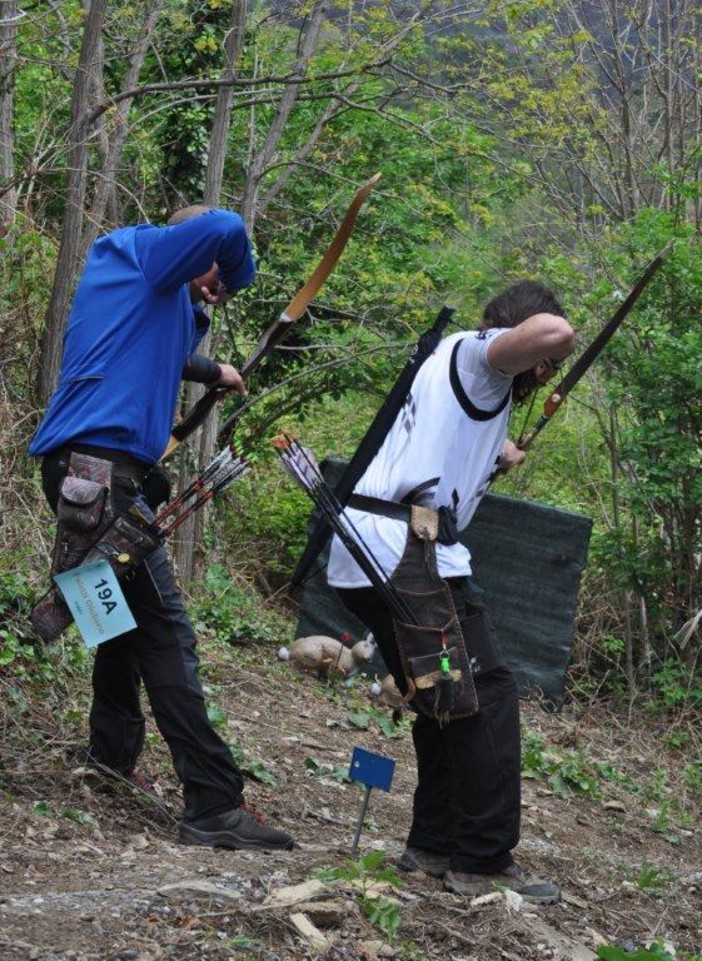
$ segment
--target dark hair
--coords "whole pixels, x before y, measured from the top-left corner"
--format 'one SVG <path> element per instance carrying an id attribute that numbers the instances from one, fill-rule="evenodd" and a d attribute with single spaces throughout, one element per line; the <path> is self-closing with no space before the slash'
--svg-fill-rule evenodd
<path id="1" fill-rule="evenodd" d="M 513 328 L 535 314 L 548 313 L 563 317 L 563 308 L 552 291 L 541 283 L 529 280 L 523 280 L 513 285 L 490 301 L 485 308 L 479 329 L 502 328 Z"/>
<path id="2" fill-rule="evenodd" d="M 513 285 L 490 301 L 484 309 L 482 321 L 477 329 L 484 330 L 495 328 L 513 328 L 535 314 L 548 313 L 561 317 L 565 316 L 563 308 L 552 291 L 538 281 L 524 280 Z M 532 368 L 515 376 L 513 382 L 512 395 L 514 404 L 522 403 L 540 386 Z"/>

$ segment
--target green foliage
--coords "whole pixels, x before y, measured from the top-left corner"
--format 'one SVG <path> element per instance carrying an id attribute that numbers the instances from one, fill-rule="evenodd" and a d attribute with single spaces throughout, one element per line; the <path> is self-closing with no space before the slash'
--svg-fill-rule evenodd
<path id="1" fill-rule="evenodd" d="M 544 780 L 555 793 L 564 796 L 572 795 L 585 796 L 597 799 L 600 795 L 597 773 L 593 764 L 585 757 L 584 752 L 576 752 L 566 751 L 558 754 L 551 748 L 547 749 L 543 738 L 531 732 L 526 732 L 522 739 L 522 777 Z"/>
<path id="2" fill-rule="evenodd" d="M 597 956 L 604 961 L 675 961 L 675 955 L 671 954 L 663 945 L 658 942 L 654 942 L 649 948 L 640 948 L 630 952 L 614 946 L 600 946 L 597 950 Z M 691 957 L 690 961 L 694 961 Z"/>
<path id="3" fill-rule="evenodd" d="M 697 709 L 702 709 L 702 676 L 692 668 L 688 668 L 678 661 L 670 660 L 663 663 L 660 668 L 653 673 L 651 678 L 653 699 L 653 711 L 662 708 L 669 711 L 677 711 L 688 708 Z"/>
<path id="4" fill-rule="evenodd" d="M 236 763 L 240 770 L 253 779 L 261 783 L 272 785 L 276 785 L 276 777 L 269 767 L 259 759 L 254 759 L 247 757 L 241 746 L 234 744 L 228 744 Z"/>
<path id="5" fill-rule="evenodd" d="M 357 711 L 352 712 L 347 715 L 347 721 L 352 727 L 364 730 L 368 730 L 371 722 L 375 723 L 386 738 L 398 738 L 404 736 L 404 731 L 396 725 L 390 716 L 384 711 L 374 707 L 370 707 Z"/>
<path id="6" fill-rule="evenodd" d="M 206 569 L 203 586 L 191 608 L 196 631 L 206 630 L 215 633 L 223 640 L 231 642 L 241 640 L 274 641 L 280 636 L 280 619 L 266 610 L 253 590 L 238 585 L 224 565 L 212 564 Z"/>
<path id="7" fill-rule="evenodd" d="M 21 569 L 0 570 L 0 674 L 6 672 L 17 678 L 32 678 L 50 680 L 55 677 L 55 666 L 50 649 L 45 646 L 35 646 L 35 640 L 28 616 L 34 601 L 34 595 L 28 584 L 27 577 Z"/>
<path id="8" fill-rule="evenodd" d="M 249 477 L 245 477 L 233 492 L 226 509 L 226 528 L 237 542 L 243 564 L 250 558 L 255 558 L 256 566 L 264 565 L 268 577 L 283 579 L 289 574 L 305 544 L 307 519 L 312 505 L 306 494 L 284 475 L 275 456 L 265 459 Z"/>
<path id="9" fill-rule="evenodd" d="M 227 724 L 227 715 L 218 705 L 208 702 L 206 706 L 206 711 L 208 719 L 213 727 L 220 729 L 226 728 Z"/>
<path id="10" fill-rule="evenodd" d="M 702 334 L 698 318 L 702 302 L 702 276 L 698 240 L 688 231 L 679 230 L 675 248 L 644 297 L 643 304 L 612 343 L 605 359 L 608 397 L 617 412 L 615 431 L 610 438 L 621 468 L 616 481 L 620 503 L 636 516 L 636 528 L 614 530 L 613 546 L 618 562 L 659 619 L 683 622 L 702 605 L 698 556 L 702 548 L 702 455 L 699 441 L 702 431 Z M 623 231 L 623 242 L 637 249 L 657 249 L 671 234 L 670 218 L 646 210 Z"/>
<path id="11" fill-rule="evenodd" d="M 316 875 L 321 880 L 326 883 L 339 882 L 352 882 L 360 884 L 363 890 L 373 883 L 384 882 L 398 888 L 402 886 L 402 879 L 395 870 L 387 865 L 387 855 L 384 850 L 380 849 L 369 852 L 357 859 L 346 858 L 343 867 L 319 870 Z"/>
<path id="12" fill-rule="evenodd" d="M 360 899 L 360 904 L 369 921 L 375 925 L 391 940 L 395 940 L 401 921 L 401 906 L 397 901 L 382 897 Z"/>
<path id="13" fill-rule="evenodd" d="M 81 809 L 74 806 L 64 806 L 61 810 L 62 815 L 68 819 L 84 826 L 95 826 L 97 823 L 95 819 L 90 813 L 86 812 Z"/>
<path id="14" fill-rule="evenodd" d="M 62 806 L 58 812 L 46 801 L 40 801 L 35 804 L 33 808 L 33 812 L 37 817 L 54 818 L 59 814 L 69 820 L 83 826 L 95 826 L 97 822 L 91 814 L 71 805 Z"/>
<path id="15" fill-rule="evenodd" d="M 640 890 L 653 895 L 660 895 L 664 888 L 668 887 L 675 879 L 674 875 L 668 871 L 647 863 L 643 863 L 634 877 L 635 884 Z"/>
<path id="16" fill-rule="evenodd" d="M 320 761 L 315 758 L 308 756 L 303 759 L 303 768 L 313 778 L 323 784 L 332 781 L 339 783 L 352 783 L 348 775 L 348 768 L 342 766 Z"/>
<path id="17" fill-rule="evenodd" d="M 380 929 L 382 933 L 392 940 L 396 938 L 401 919 L 401 906 L 397 901 L 376 894 L 371 891 L 373 884 L 384 883 L 397 887 L 401 886 L 402 880 L 394 869 L 386 866 L 386 853 L 382 850 L 376 850 L 367 854 L 356 860 L 347 859 L 344 867 L 321 870 L 315 875 L 326 883 L 351 883 L 355 892 L 355 899 L 370 921 Z"/>
<path id="18" fill-rule="evenodd" d="M 685 765 L 683 769 L 683 780 L 690 790 L 693 795 L 698 798 L 702 797 L 702 756 L 697 760 Z"/>

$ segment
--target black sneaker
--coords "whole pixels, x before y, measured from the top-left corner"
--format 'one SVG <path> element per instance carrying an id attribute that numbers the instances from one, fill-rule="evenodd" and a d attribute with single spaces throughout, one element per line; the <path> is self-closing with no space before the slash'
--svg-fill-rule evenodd
<path id="1" fill-rule="evenodd" d="M 294 846 L 294 839 L 286 833 L 265 824 L 259 815 L 243 805 L 217 816 L 192 822 L 185 821 L 181 822 L 178 840 L 181 844 L 238 849 L 291 850 Z"/>
<path id="2" fill-rule="evenodd" d="M 439 854 L 422 849 L 407 846 L 398 863 L 399 870 L 409 872 L 420 871 L 432 877 L 444 877 L 449 868 L 450 856 Z"/>
<path id="3" fill-rule="evenodd" d="M 527 874 L 519 865 L 514 864 L 498 873 L 488 874 L 465 873 L 449 870 L 444 877 L 444 889 L 454 893 L 473 897 L 490 893 L 506 888 L 516 891 L 526 900 L 534 903 L 546 905 L 559 903 L 561 896 L 561 891 L 558 885 Z"/>

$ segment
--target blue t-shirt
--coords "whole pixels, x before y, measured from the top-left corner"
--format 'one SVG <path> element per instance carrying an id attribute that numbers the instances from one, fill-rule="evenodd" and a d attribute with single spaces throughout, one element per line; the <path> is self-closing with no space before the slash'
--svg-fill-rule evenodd
<path id="1" fill-rule="evenodd" d="M 188 282 L 206 273 L 216 261 L 221 281 L 229 291 L 244 288 L 254 280 L 255 268 L 243 220 L 236 214 L 216 208 L 177 225 L 162 227 L 147 224 L 119 229 L 97 240 L 92 246 L 73 303 L 64 338 L 63 360 L 58 385 L 28 452 L 40 457 L 70 442 L 101 446 L 122 451 L 154 464 L 165 451 L 173 422 L 183 366 L 208 327 L 196 321 Z"/>

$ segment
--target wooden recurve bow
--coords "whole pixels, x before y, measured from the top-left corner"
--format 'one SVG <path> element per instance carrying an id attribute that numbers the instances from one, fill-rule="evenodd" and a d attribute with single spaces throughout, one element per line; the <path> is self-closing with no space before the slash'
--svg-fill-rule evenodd
<path id="1" fill-rule="evenodd" d="M 336 264 L 348 240 L 361 207 L 380 177 L 379 172 L 372 177 L 356 192 L 337 232 L 321 260 L 309 278 L 297 292 L 290 302 L 262 335 L 250 356 L 238 370 L 244 380 L 258 367 L 260 363 L 286 336 L 292 324 L 302 316 L 324 283 Z M 201 426 L 214 406 L 230 389 L 225 387 L 212 387 L 203 396 L 184 416 L 178 424 L 174 426 L 169 443 L 161 459 L 169 458 L 184 439 Z M 228 439 L 240 414 L 236 410 L 220 428 L 218 435 L 220 441 Z"/>
<path id="2" fill-rule="evenodd" d="M 527 450 L 535 438 L 546 425 L 562 404 L 570 392 L 592 365 L 633 307 L 643 291 L 662 264 L 673 245 L 671 240 L 649 263 L 626 298 L 597 335 L 586 348 L 549 396 L 544 403 L 543 412 L 538 420 L 519 441 L 517 445 L 521 450 Z"/>

